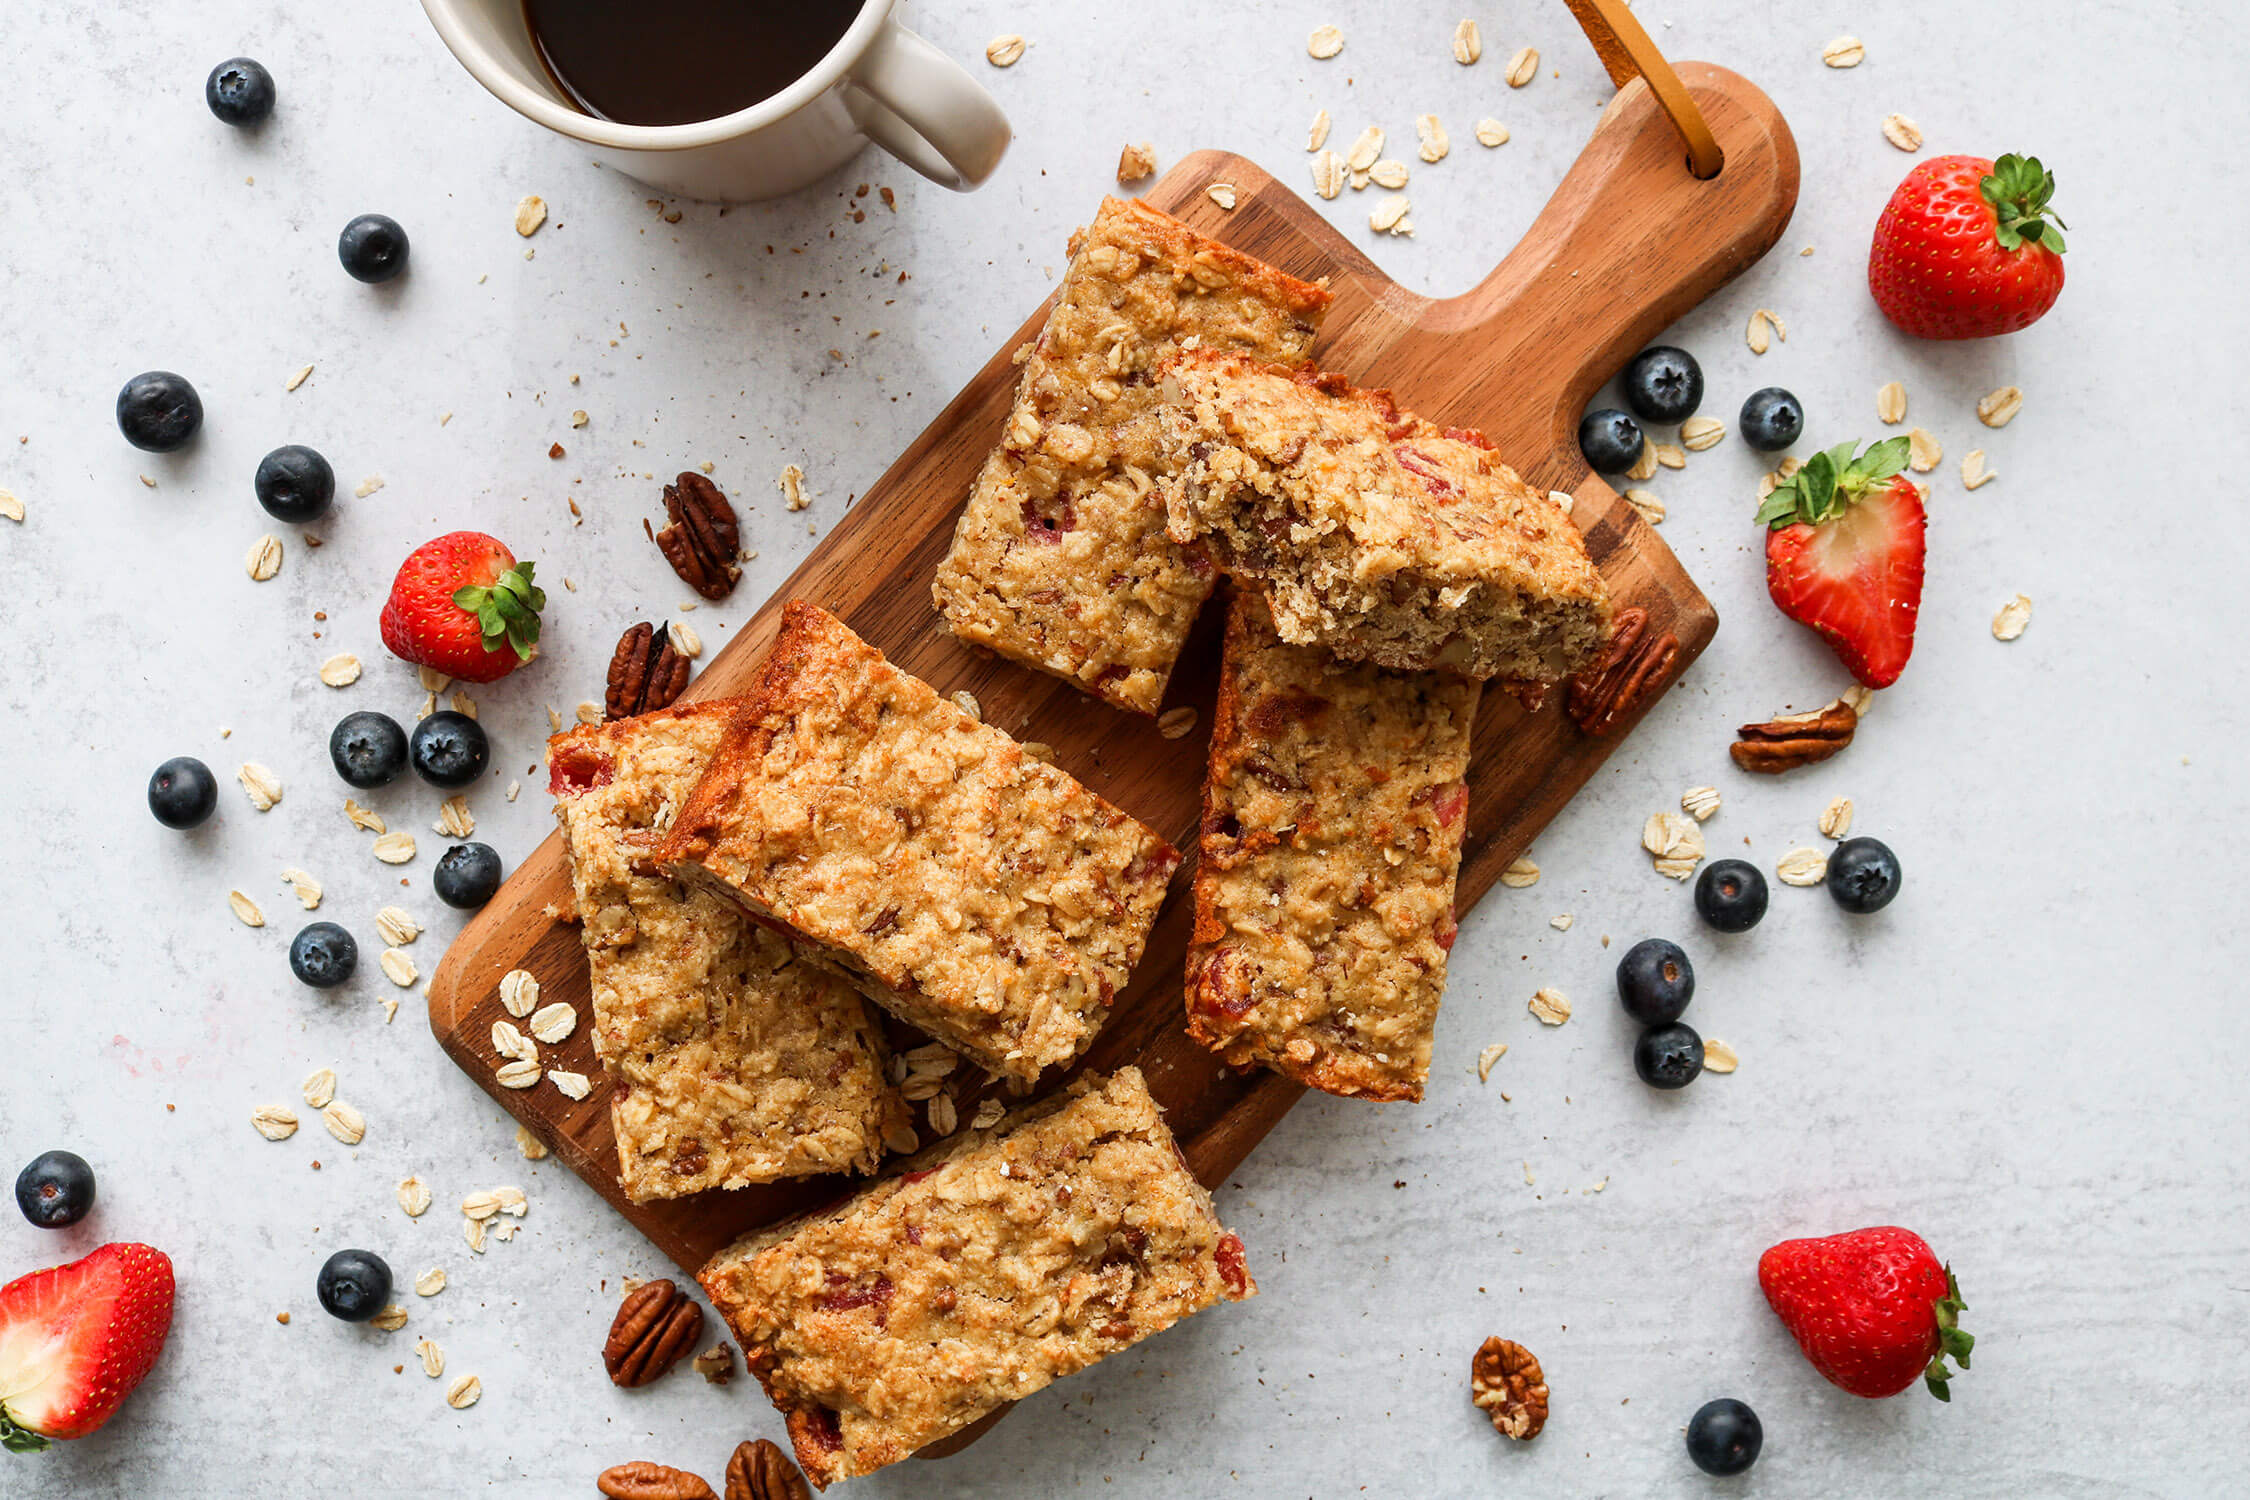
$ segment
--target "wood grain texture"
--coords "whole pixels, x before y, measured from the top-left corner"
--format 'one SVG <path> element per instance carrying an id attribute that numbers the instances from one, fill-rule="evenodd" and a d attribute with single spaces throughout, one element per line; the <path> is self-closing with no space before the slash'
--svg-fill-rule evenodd
<path id="1" fill-rule="evenodd" d="M 1206 150 L 1183 159 L 1146 196 L 1204 231 L 1302 278 L 1328 277 L 1337 294 L 1314 357 L 1361 384 L 1392 387 L 1403 405 L 1438 421 L 1482 429 L 1532 484 L 1575 494 L 1574 517 L 1619 602 L 1647 608 L 1653 629 L 1678 635 L 1683 672 L 1713 636 L 1717 618 L 1656 533 L 1579 458 L 1574 428 L 1587 397 L 1648 338 L 1752 263 L 1780 237 L 1796 201 L 1798 160 L 1786 126 L 1760 91 L 1724 69 L 1692 62 L 1678 69 L 1726 151 L 1726 170 L 1709 182 L 1688 174 L 1678 137 L 1638 81 L 1606 108 L 1585 151 L 1524 239 L 1483 283 L 1457 298 L 1431 300 L 1398 287 L 1297 197 L 1243 158 Z M 976 469 L 1002 429 L 1016 373 L 1010 352 L 1037 330 L 1045 308 L 1036 310 L 689 688 L 690 698 L 740 692 L 773 639 L 783 602 L 802 597 L 832 610 L 902 667 L 945 691 L 969 688 L 990 723 L 1054 747 L 1058 764 L 1192 853 L 1222 611 L 1205 610 L 1167 699 L 1199 709 L 1197 731 L 1178 742 L 1052 678 L 970 650 L 941 629 L 929 588 Z M 567 1000 L 591 1018 L 588 987 L 559 838 L 549 837 L 450 947 L 430 986 L 430 1024 L 448 1055 L 688 1273 L 739 1233 L 837 1193 L 835 1178 L 632 1206 L 619 1191 L 605 1077 L 592 1055 L 590 1023 L 541 1058 L 596 1081 L 587 1099 L 572 1103 L 546 1082 L 523 1092 L 499 1088 L 490 1034 L 501 976 L 522 967 L 540 979 L 542 1001 Z M 1189 871 L 1182 871 L 1137 972 L 1084 1066 L 1140 1065 L 1200 1178 L 1218 1184 L 1294 1104 L 1301 1087 L 1266 1073 L 1236 1077 L 1184 1036 L 1180 966 L 1190 924 Z M 1552 702 L 1537 715 L 1490 691 L 1477 723 L 1458 907 L 1465 913 L 1631 730 L 1597 741 L 1578 734 Z M 1236 186 L 1237 208 L 1224 212 L 1202 190 L 1218 180 Z"/>

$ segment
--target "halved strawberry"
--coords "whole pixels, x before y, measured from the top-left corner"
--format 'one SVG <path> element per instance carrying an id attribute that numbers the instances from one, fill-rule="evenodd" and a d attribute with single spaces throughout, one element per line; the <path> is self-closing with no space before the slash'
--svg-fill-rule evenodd
<path id="1" fill-rule="evenodd" d="M 162 1252 L 138 1243 L 107 1244 L 75 1263 L 28 1274 L 0 1288 L 0 1446 L 12 1452 L 40 1451 L 50 1439 L 76 1439 L 94 1432 L 111 1417 L 152 1368 L 170 1329 L 174 1296 L 173 1264 Z"/>
<path id="2" fill-rule="evenodd" d="M 401 658 L 466 681 L 484 683 L 498 680 L 535 656 L 545 595 L 533 582 L 534 564 L 518 562 L 505 544 L 484 533 L 458 530 L 421 545 L 402 563 L 380 616 L 381 635 L 386 647 Z"/>
<path id="3" fill-rule="evenodd" d="M 1793 477 L 1778 486 L 1758 510 L 1758 521 L 1770 528 L 1766 543 L 1769 593 L 1783 613 L 1821 633 L 1857 680 L 1875 689 L 1895 683 L 1911 654 L 1924 580 L 1925 512 L 1916 485 L 1904 475 L 1910 442 L 1900 437 L 1874 444 L 1855 458 L 1851 441 L 1811 457 Z"/>

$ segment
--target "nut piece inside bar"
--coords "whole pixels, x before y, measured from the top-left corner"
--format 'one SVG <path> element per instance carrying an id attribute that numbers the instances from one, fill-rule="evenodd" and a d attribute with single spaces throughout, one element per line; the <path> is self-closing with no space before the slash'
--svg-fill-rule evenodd
<path id="1" fill-rule="evenodd" d="M 828 612 L 793 601 L 773 649 L 655 860 L 671 876 L 715 892 L 796 939 L 801 951 L 894 1014 L 996 1073 L 1021 1080 L 1075 1059 L 1092 1040 L 1139 957 L 1179 857 L 1161 837 L 891 663 Z"/>
<path id="2" fill-rule="evenodd" d="M 1207 1192 L 1188 1170 L 1139 1072 L 1128 1066 L 1105 1079 L 1091 1074 L 983 1131 L 968 1131 L 901 1163 L 901 1170 L 848 1201 L 751 1234 L 714 1257 L 698 1278 L 742 1344 L 746 1364 L 783 1415 L 805 1474 L 816 1484 L 867 1474 L 1209 1306 L 1254 1295 L 1241 1241 L 1218 1223 Z"/>
<path id="3" fill-rule="evenodd" d="M 1453 673 L 1404 673 L 1333 662 L 1320 649 L 1282 643 L 1256 591 L 1237 586 L 1230 606 L 1195 885 L 1196 919 L 1186 964 L 1188 1033 L 1237 1067 L 1258 1063 L 1330 1093 L 1380 1100 L 1420 1099 L 1455 929 L 1453 900 L 1468 798 L 1464 780 L 1480 686 Z"/>
<path id="4" fill-rule="evenodd" d="M 955 636 L 1066 680 L 1123 708 L 1153 715 L 1160 706 L 1170 672 L 1215 575 L 1201 549 L 1178 546 L 1166 534 L 1156 416 L 1158 367 L 1191 344 L 1288 362 L 1305 357 L 1331 296 L 1325 287 L 1297 280 L 1199 234 L 1142 202 L 1111 199 L 1072 241 L 1072 259 L 1052 311 L 1029 351 L 1006 428 L 975 482 L 934 586 L 933 600 Z"/>
<path id="5" fill-rule="evenodd" d="M 618 1083 L 610 1102 L 623 1188 L 635 1203 L 818 1173 L 874 1170 L 889 1124 L 904 1121 L 906 1107 L 885 1077 L 886 1052 L 877 1019 L 851 986 L 796 959 L 787 942 L 748 921 L 730 900 L 664 879 L 648 856 L 702 776 L 735 711 L 732 702 L 709 702 L 567 731 L 550 741 L 549 764 L 590 974 L 596 1052 Z"/>
<path id="6" fill-rule="evenodd" d="M 1439 426 L 1397 408 L 1386 392 L 1357 389 L 1338 376 L 1195 349 L 1166 365 L 1163 427 L 1170 534 L 1180 543 L 1206 543 L 1225 570 L 1254 580 L 1268 597 L 1282 639 L 1400 670 L 1441 669 L 1522 683 L 1553 683 L 1584 665 L 1605 642 L 1610 610 L 1607 591 L 1574 526 L 1549 497 L 1525 484 L 1475 432 Z"/>

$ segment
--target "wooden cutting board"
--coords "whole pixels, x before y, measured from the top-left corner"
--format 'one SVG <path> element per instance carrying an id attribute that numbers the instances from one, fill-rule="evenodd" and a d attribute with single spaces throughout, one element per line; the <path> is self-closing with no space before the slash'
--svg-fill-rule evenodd
<path id="1" fill-rule="evenodd" d="M 1297 196 L 1241 157 L 1208 150 L 1182 159 L 1146 196 L 1199 229 L 1302 278 L 1328 277 L 1337 294 L 1314 357 L 1363 385 L 1392 387 L 1402 405 L 1439 421 L 1481 429 L 1532 484 L 1575 494 L 1574 516 L 1619 603 L 1646 607 L 1653 631 L 1677 634 L 1683 671 L 1714 635 L 1717 618 L 1656 532 L 1581 461 L 1574 430 L 1586 399 L 1650 337 L 1753 262 L 1779 239 L 1795 204 L 1799 163 L 1788 129 L 1763 93 L 1727 70 L 1692 62 L 1678 68 L 1726 152 L 1726 168 L 1710 182 L 1689 175 L 1679 139 L 1637 80 L 1605 110 L 1586 149 L 1524 240 L 1483 283 L 1459 297 L 1435 301 L 1399 288 Z M 1040 326 L 1037 309 L 691 685 L 690 698 L 741 692 L 773 639 L 783 602 L 802 597 L 832 610 L 899 665 L 945 692 L 968 688 L 991 724 L 1053 746 L 1057 763 L 1192 854 L 1217 664 L 1218 608 L 1208 609 L 1173 680 L 1169 702 L 1198 709 L 1197 730 L 1178 741 L 1045 675 L 973 652 L 942 630 L 929 589 L 975 471 L 1000 434 L 1016 376 L 1009 354 Z M 572 901 L 559 837 L 549 837 L 452 944 L 429 987 L 430 1024 L 451 1058 L 688 1273 L 740 1233 L 838 1192 L 835 1178 L 632 1206 L 618 1188 L 606 1080 L 592 1053 L 588 975 L 575 928 L 557 919 Z M 1200 1178 L 1216 1186 L 1294 1104 L 1302 1088 L 1264 1071 L 1236 1077 L 1184 1036 L 1181 961 L 1191 923 L 1190 870 L 1182 870 L 1140 965 L 1084 1066 L 1141 1066 Z M 1459 905 L 1464 914 L 1631 731 L 1592 741 L 1567 723 L 1556 701 L 1532 715 L 1498 691 L 1486 693 L 1476 731 Z M 545 1082 L 522 1092 L 498 1087 L 490 1025 L 503 1017 L 498 981 L 518 967 L 538 977 L 542 1001 L 570 1001 L 583 1021 L 566 1043 L 542 1049 L 542 1061 L 595 1079 L 590 1096 L 574 1103 Z M 1224 211 L 1204 193 L 1216 181 L 1234 185 L 1237 207 Z"/>

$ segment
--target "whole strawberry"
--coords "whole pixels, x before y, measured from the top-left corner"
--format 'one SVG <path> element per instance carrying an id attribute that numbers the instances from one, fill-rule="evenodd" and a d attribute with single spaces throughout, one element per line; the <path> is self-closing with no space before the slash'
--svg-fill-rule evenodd
<path id="1" fill-rule="evenodd" d="M 2036 158 L 2009 154 L 1995 161 L 1960 154 L 1935 158 L 1916 165 L 1892 195 L 1875 228 L 1869 266 L 1869 286 L 1875 301 L 1898 328 L 1913 336 L 1934 339 L 1963 339 L 2005 334 L 2035 323 L 2055 303 L 2064 284 L 2062 222 L 2048 206 L 2055 180 Z"/>
<path id="2" fill-rule="evenodd" d="M 106 1423 L 148 1373 L 166 1342 L 174 1307 L 173 1265 L 162 1252 L 138 1243 L 106 1244 L 76 1263 L 28 1274 L 0 1288 L 0 1446 L 13 1453 L 44 1450 L 50 1440 L 86 1437 Z"/>
<path id="3" fill-rule="evenodd" d="M 1949 1267 L 1941 1265 L 1920 1235 L 1888 1225 L 1820 1238 L 1789 1240 L 1769 1248 L 1760 1258 L 1758 1276 L 1764 1295 L 1814 1367 L 1834 1385 L 1861 1397 L 1884 1398 L 1906 1390 L 1919 1375 L 1937 1399 L 1950 1401 L 1948 1356 L 1968 1370 L 1974 1337 L 1958 1328 L 1958 1314 L 1966 1308 Z"/>
<path id="4" fill-rule="evenodd" d="M 1766 545 L 1768 592 L 1784 614 L 1817 630 L 1859 681 L 1874 689 L 1895 683 L 1911 655 L 1924 581 L 1926 515 L 1917 488 L 1905 475 L 1910 439 L 1901 436 L 1877 443 L 1855 457 L 1850 441 L 1814 456 L 1770 494 L 1756 515 L 1769 528 Z"/>
<path id="5" fill-rule="evenodd" d="M 417 548 L 400 567 L 379 620 L 385 646 L 401 658 L 463 680 L 480 683 L 496 681 L 535 656 L 545 595 L 533 582 L 534 564 L 518 563 L 506 545 L 484 533 L 461 531 L 443 535 Z"/>

